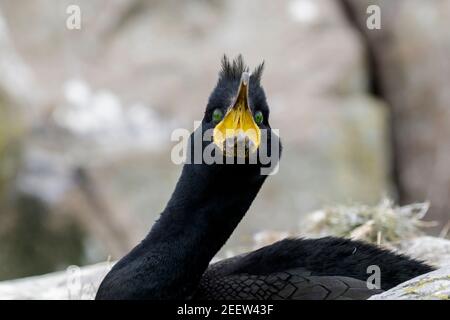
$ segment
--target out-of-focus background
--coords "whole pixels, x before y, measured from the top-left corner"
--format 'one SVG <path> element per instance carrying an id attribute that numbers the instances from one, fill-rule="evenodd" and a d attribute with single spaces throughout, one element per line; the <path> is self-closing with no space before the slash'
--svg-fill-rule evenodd
<path id="1" fill-rule="evenodd" d="M 208 97 L 216 82 L 221 56 L 225 53 L 232 57 L 241 53 L 252 68 L 265 59 L 266 67 L 262 82 L 271 108 L 271 126 L 279 129 L 285 146 L 279 173 L 269 178 L 247 215 L 219 255 L 226 256 L 231 252 L 251 246 L 258 237 L 293 233 L 302 228 L 303 215 L 328 205 L 361 203 L 374 206 L 386 197 L 400 204 L 430 201 L 430 210 L 424 219 L 437 222 L 426 232 L 446 237 L 450 215 L 450 0 L 254 0 L 250 1 L 98 0 L 0 0 L 0 281 L 64 269 L 69 265 L 84 265 L 121 257 L 143 237 L 164 207 L 178 178 L 181 168 L 170 161 L 171 131 L 180 127 L 193 129 L 193 121 L 201 119 Z M 373 3 L 381 7 L 381 30 L 367 29 L 367 7 Z M 81 10 L 81 29 L 69 30 L 66 25 L 68 5 L 78 5 Z"/>

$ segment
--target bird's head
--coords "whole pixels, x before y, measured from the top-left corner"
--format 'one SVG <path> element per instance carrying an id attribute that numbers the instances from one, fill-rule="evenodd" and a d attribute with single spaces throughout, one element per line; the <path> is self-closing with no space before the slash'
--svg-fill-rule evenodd
<path id="1" fill-rule="evenodd" d="M 222 60 L 222 66 L 217 84 L 210 96 L 202 123 L 203 131 L 209 130 L 212 135 L 211 144 L 224 158 L 247 159 L 254 157 L 259 165 L 261 162 L 261 153 L 270 158 L 274 154 L 273 145 L 276 149 L 278 156 L 281 151 L 281 145 L 278 137 L 271 128 L 269 122 L 269 108 L 264 91 L 261 85 L 261 80 L 264 64 L 262 63 L 251 72 L 245 64 L 241 55 L 231 62 L 225 55 Z"/>

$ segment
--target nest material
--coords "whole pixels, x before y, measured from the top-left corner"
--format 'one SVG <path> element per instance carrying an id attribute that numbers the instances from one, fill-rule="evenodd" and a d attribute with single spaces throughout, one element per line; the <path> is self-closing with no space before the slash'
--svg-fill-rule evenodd
<path id="1" fill-rule="evenodd" d="M 379 205 L 375 206 L 360 205 L 346 206 L 340 205 L 328 207 L 310 214 L 301 224 L 305 227 L 303 232 L 312 237 L 319 237 L 332 235 L 336 236 L 345 237 L 388 246 L 391 244 L 395 244 L 402 240 L 413 238 L 423 234 L 423 228 L 436 225 L 434 222 L 427 222 L 422 220 L 429 208 L 429 202 L 413 204 L 401 207 L 395 206 L 391 200 L 383 200 Z"/>

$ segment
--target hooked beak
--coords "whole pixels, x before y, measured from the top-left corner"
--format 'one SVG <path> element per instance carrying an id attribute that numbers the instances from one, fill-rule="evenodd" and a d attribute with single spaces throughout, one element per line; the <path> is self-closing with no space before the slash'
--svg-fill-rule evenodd
<path id="1" fill-rule="evenodd" d="M 231 107 L 227 112 L 221 122 L 218 123 L 214 129 L 213 136 L 213 141 L 222 151 L 227 156 L 248 157 L 250 153 L 254 152 L 259 148 L 261 137 L 261 133 L 259 128 L 255 121 L 249 105 L 248 98 L 250 75 L 248 72 L 243 72 L 241 78 L 239 88 L 234 102 Z"/>

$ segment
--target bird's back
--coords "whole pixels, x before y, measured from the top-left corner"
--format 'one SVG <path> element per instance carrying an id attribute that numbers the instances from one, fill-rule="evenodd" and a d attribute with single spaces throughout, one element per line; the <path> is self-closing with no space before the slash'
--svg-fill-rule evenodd
<path id="1" fill-rule="evenodd" d="M 218 262 L 210 266 L 204 274 L 194 297 L 195 299 L 258 300 L 284 299 L 288 300 L 305 299 L 321 300 L 328 299 L 365 299 L 419 275 L 432 271 L 431 267 L 419 261 L 380 248 L 369 244 L 345 239 L 328 237 L 320 239 L 286 239 L 252 252 Z M 367 280 L 371 274 L 369 266 L 375 266 L 379 268 L 381 289 L 368 289 Z"/>

